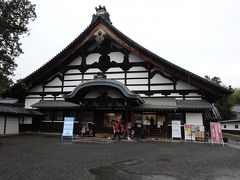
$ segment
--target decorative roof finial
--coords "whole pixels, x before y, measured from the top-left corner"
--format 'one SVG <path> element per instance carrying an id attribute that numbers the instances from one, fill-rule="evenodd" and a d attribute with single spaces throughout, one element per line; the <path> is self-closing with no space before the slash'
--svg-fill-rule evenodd
<path id="1" fill-rule="evenodd" d="M 110 19 L 110 16 L 105 7 L 104 5 L 103 8 L 100 4 L 99 7 L 95 7 L 96 13 L 97 14 L 93 14 L 92 18 L 92 22 L 98 18 L 100 16 L 102 18 L 103 18 L 111 23 L 112 23 Z"/>

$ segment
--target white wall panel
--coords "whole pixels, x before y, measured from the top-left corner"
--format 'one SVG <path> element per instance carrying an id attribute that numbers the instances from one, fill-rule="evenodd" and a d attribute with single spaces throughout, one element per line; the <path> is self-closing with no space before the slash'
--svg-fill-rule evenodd
<path id="1" fill-rule="evenodd" d="M 42 99 L 25 99 L 25 108 L 30 108 L 31 109 L 32 108 L 31 105 L 36 103 L 40 101 Z"/>
<path id="2" fill-rule="evenodd" d="M 114 79 L 119 78 L 124 78 L 125 76 L 125 74 L 123 73 L 117 73 L 115 74 L 107 74 L 107 78 L 109 79 L 116 78 Z"/>
<path id="3" fill-rule="evenodd" d="M 82 57 L 80 56 L 78 57 L 71 62 L 68 66 L 75 65 L 80 65 L 82 62 Z"/>
<path id="4" fill-rule="evenodd" d="M 178 93 L 172 93 L 169 95 L 167 96 L 183 96 Z"/>
<path id="5" fill-rule="evenodd" d="M 83 78 L 86 79 L 94 79 L 94 75 L 90 74 L 92 75 L 86 74 L 86 76 L 85 74 Z"/>
<path id="6" fill-rule="evenodd" d="M 61 92 L 61 87 L 53 88 L 49 88 L 47 87 L 43 90 L 46 92 Z"/>
<path id="7" fill-rule="evenodd" d="M 135 67 L 133 67 L 128 70 L 130 71 L 147 71 L 147 69 L 143 67 L 139 66 Z"/>
<path id="8" fill-rule="evenodd" d="M 162 86 L 152 86 L 151 85 L 150 90 L 173 90 L 174 89 L 173 85 L 164 85 Z"/>
<path id="9" fill-rule="evenodd" d="M 129 90 L 133 91 L 136 90 L 148 90 L 148 86 L 127 86 Z"/>
<path id="10" fill-rule="evenodd" d="M 186 113 L 186 124 L 199 125 L 203 125 L 203 118 L 202 113 Z"/>
<path id="11" fill-rule="evenodd" d="M 7 118 L 6 125 L 6 134 L 18 134 L 19 132 L 19 118 L 17 117 L 12 117 L 8 116 Z"/>
<path id="12" fill-rule="evenodd" d="M 65 81 L 64 84 L 64 86 L 69 86 L 74 85 L 75 86 L 79 85 L 82 81 Z"/>
<path id="13" fill-rule="evenodd" d="M 89 69 L 85 72 L 87 73 L 91 73 L 98 74 L 96 73 L 101 72 L 101 70 L 97 68 L 93 68 Z"/>
<path id="14" fill-rule="evenodd" d="M 151 95 L 151 97 L 164 97 L 166 96 L 159 93 L 153 93 L 155 94 Z"/>
<path id="15" fill-rule="evenodd" d="M 145 73 L 127 73 L 127 78 L 137 78 L 142 77 L 147 78 L 148 77 L 148 73 L 147 72 Z"/>
<path id="16" fill-rule="evenodd" d="M 35 87 L 30 90 L 30 92 L 42 92 L 43 90 L 42 85 L 39 85 Z"/>
<path id="17" fill-rule="evenodd" d="M 44 85 L 46 86 L 61 86 L 62 85 L 62 81 L 57 77 L 55 78 L 51 81 L 48 83 Z"/>
<path id="18" fill-rule="evenodd" d="M 147 86 L 148 82 L 148 79 L 127 79 L 127 84 L 146 84 Z"/>
<path id="19" fill-rule="evenodd" d="M 179 90 L 184 90 L 187 89 L 185 90 L 192 89 L 197 89 L 197 88 L 188 83 L 184 81 L 179 80 L 176 85 L 176 89 Z"/>
<path id="20" fill-rule="evenodd" d="M 230 122 L 232 123 L 228 122 L 230 123 L 221 123 L 221 129 L 224 130 L 229 130 L 240 131 L 240 122 Z M 238 125 L 238 128 L 235 128 L 235 125 Z M 226 125 L 226 128 L 224 128 L 224 125 Z"/>
<path id="21" fill-rule="evenodd" d="M 72 70 L 68 70 L 65 74 L 76 73 L 81 73 L 80 70 L 76 69 L 70 69 Z"/>
<path id="22" fill-rule="evenodd" d="M 117 63 L 122 63 L 124 58 L 124 55 L 120 52 L 113 52 L 109 54 L 110 58 L 111 61 L 115 61 Z"/>
<path id="23" fill-rule="evenodd" d="M 4 126 L 5 120 L 5 116 L 0 116 L 0 135 L 4 134 Z"/>
<path id="24" fill-rule="evenodd" d="M 63 90 L 64 92 L 69 91 L 74 91 L 72 90 L 76 87 L 64 87 Z"/>
<path id="25" fill-rule="evenodd" d="M 139 57 L 134 54 L 130 53 L 129 56 L 129 62 L 143 62 L 143 60 L 139 58 Z"/>
<path id="26" fill-rule="evenodd" d="M 123 72 L 123 70 L 122 69 L 118 67 L 113 67 L 115 68 L 110 68 L 105 72 Z"/>
<path id="27" fill-rule="evenodd" d="M 99 61 L 99 57 L 102 56 L 98 53 L 93 53 L 95 54 L 91 54 L 86 57 L 86 64 L 88 64 L 89 65 L 95 63 L 93 62 L 98 62 Z"/>
<path id="28" fill-rule="evenodd" d="M 64 76 L 64 80 L 77 80 L 82 79 L 82 75 L 78 74 L 80 75 L 66 75 Z"/>
<path id="29" fill-rule="evenodd" d="M 151 83 L 172 83 L 172 81 L 168 80 L 170 79 L 165 78 L 159 74 L 155 74 L 155 76 L 151 79 L 150 80 Z"/>

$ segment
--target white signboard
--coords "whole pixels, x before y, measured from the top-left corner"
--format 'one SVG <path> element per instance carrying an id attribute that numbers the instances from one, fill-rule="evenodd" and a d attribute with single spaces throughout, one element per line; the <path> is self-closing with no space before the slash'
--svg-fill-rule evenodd
<path id="1" fill-rule="evenodd" d="M 74 121 L 74 117 L 64 117 L 64 123 L 62 137 L 67 136 L 73 137 L 73 133 Z"/>
<path id="2" fill-rule="evenodd" d="M 175 120 L 173 121 L 172 122 L 172 138 L 181 138 L 181 121 Z"/>

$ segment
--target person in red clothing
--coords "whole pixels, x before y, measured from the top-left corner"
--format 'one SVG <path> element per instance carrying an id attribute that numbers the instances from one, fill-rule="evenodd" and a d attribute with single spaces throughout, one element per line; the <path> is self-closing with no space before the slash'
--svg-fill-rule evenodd
<path id="1" fill-rule="evenodd" d="M 114 133 L 114 135 L 112 139 L 113 141 L 116 137 L 117 135 L 119 142 L 121 140 L 120 137 L 120 127 L 119 122 L 115 122 L 113 127 Z"/>

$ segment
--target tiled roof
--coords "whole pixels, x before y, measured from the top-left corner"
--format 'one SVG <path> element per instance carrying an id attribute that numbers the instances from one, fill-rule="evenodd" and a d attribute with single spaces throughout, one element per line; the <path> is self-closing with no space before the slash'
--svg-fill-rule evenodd
<path id="1" fill-rule="evenodd" d="M 32 113 L 23 107 L 21 106 L 12 106 L 0 105 L 0 114 L 6 114 L 21 115 L 33 115 Z"/>
<path id="2" fill-rule="evenodd" d="M 67 102 L 63 100 L 42 100 L 32 105 L 33 108 L 54 108 L 58 109 L 67 108 L 79 108 L 80 106 L 80 105 L 69 102 Z"/>
<path id="3" fill-rule="evenodd" d="M 212 104 L 208 103 L 207 101 L 201 100 L 176 100 L 177 106 L 180 109 L 211 109 L 213 107 Z"/>
<path id="4" fill-rule="evenodd" d="M 172 98 L 143 98 L 144 100 L 145 101 L 143 105 L 136 107 L 133 108 L 136 110 L 172 110 L 177 109 L 177 107 L 176 100 Z"/>

